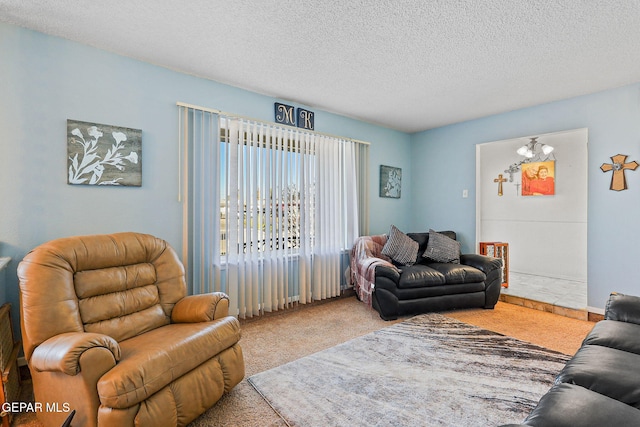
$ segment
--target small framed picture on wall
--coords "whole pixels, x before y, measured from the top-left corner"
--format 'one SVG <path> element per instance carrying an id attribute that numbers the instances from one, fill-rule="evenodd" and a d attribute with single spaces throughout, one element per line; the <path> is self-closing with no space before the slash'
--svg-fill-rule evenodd
<path id="1" fill-rule="evenodd" d="M 401 198 L 402 169 L 396 167 L 381 165 L 380 168 L 380 189 L 379 196 L 387 198 Z"/>
<path id="2" fill-rule="evenodd" d="M 545 161 L 543 162 L 537 162 L 525 163 L 521 165 L 522 173 L 522 196 L 540 196 L 555 195 L 555 161 Z"/>
<path id="3" fill-rule="evenodd" d="M 140 187 L 142 183 L 142 130 L 104 124 L 92 123 L 75 120 L 67 120 L 67 166 L 68 184 L 77 185 L 116 186 L 133 186 Z"/>

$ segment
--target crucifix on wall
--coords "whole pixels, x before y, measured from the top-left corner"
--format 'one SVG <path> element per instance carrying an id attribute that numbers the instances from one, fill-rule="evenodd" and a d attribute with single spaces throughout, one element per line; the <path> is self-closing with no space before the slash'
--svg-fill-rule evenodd
<path id="1" fill-rule="evenodd" d="M 498 183 L 498 196 L 503 196 L 503 183 L 507 181 L 507 179 L 502 177 L 504 176 L 501 173 L 500 175 L 499 173 L 498 178 L 494 179 L 494 183 Z"/>
<path id="2" fill-rule="evenodd" d="M 635 170 L 639 165 L 636 161 L 625 163 L 627 155 L 619 154 L 611 157 L 612 162 L 611 164 L 603 163 L 600 168 L 604 172 L 614 171 L 611 179 L 610 190 L 619 191 L 628 189 L 624 170 Z"/>

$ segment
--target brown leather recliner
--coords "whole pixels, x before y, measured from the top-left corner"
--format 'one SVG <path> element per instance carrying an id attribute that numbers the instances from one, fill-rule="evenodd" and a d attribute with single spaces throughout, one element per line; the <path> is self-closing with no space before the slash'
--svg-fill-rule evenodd
<path id="1" fill-rule="evenodd" d="M 19 266 L 22 332 L 25 356 L 32 375 L 35 399 L 42 407 L 37 416 L 47 426 L 60 426 L 72 410 L 76 410 L 73 425 L 92 426 L 167 426 L 186 425 L 210 407 L 244 378 L 244 364 L 242 351 L 238 343 L 241 334 L 238 319 L 228 315 L 228 298 L 223 292 L 187 296 L 184 268 L 173 249 L 163 240 L 149 235 L 130 232 L 57 239 L 37 247 L 26 256 Z"/>

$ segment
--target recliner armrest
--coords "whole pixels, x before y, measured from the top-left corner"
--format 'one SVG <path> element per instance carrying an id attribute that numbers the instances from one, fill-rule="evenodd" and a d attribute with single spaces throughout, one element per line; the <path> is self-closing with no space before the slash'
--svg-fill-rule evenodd
<path id="1" fill-rule="evenodd" d="M 95 333 L 75 332 L 71 332 L 54 336 L 36 347 L 33 352 L 30 361 L 30 367 L 40 372 L 48 371 L 55 372 L 61 372 L 72 376 L 77 374 L 80 370 L 80 358 L 87 351 L 94 348 L 103 348 L 109 350 L 113 355 L 115 362 L 119 361 L 121 356 L 120 346 L 114 339 L 106 335 Z"/>
<path id="2" fill-rule="evenodd" d="M 620 321 L 629 323 L 640 324 L 640 297 L 613 292 L 610 295 L 605 308 L 605 319 L 608 320 Z"/>
<path id="3" fill-rule="evenodd" d="M 171 314 L 171 319 L 173 323 L 194 323 L 211 321 L 228 316 L 229 302 L 228 296 L 224 293 L 220 292 L 214 292 L 205 294 L 191 295 L 184 298 L 177 302 L 174 307 Z"/>
<path id="4" fill-rule="evenodd" d="M 501 269 L 502 267 L 502 259 L 478 254 L 462 254 L 460 257 L 460 264 L 467 265 L 476 268 L 482 271 L 486 274 L 494 270 Z"/>

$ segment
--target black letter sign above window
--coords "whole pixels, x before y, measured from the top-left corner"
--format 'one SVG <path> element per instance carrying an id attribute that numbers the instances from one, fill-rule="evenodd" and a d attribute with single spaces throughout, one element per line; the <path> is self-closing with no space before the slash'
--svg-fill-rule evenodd
<path id="1" fill-rule="evenodd" d="M 310 111 L 301 108 L 297 108 L 297 127 L 303 128 L 307 130 L 314 130 L 314 113 Z"/>
<path id="2" fill-rule="evenodd" d="M 294 108 L 295 107 L 279 103 L 274 103 L 275 115 L 275 119 L 276 123 L 292 126 L 296 126 L 295 119 Z"/>

